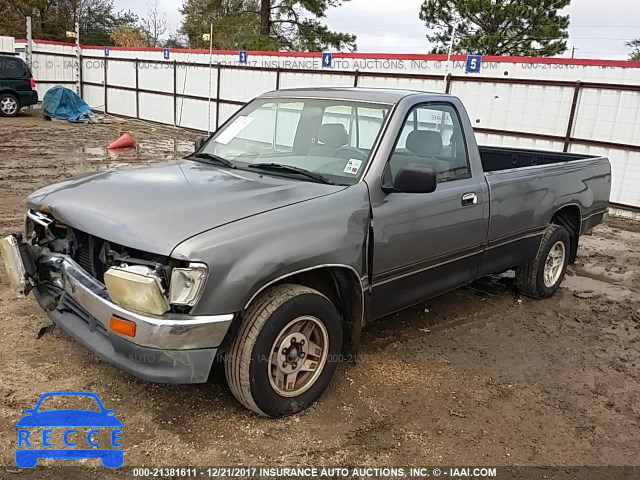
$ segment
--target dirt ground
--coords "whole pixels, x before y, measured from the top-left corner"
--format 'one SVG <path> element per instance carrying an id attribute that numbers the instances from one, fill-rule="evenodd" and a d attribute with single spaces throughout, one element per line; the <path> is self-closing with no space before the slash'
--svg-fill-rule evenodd
<path id="1" fill-rule="evenodd" d="M 18 301 L 8 289 L 4 270 L 0 274 L 0 466 L 0 477 L 18 478 L 13 458 L 17 440 L 15 424 L 25 409 L 33 406 L 42 392 L 57 390 L 83 390 L 96 392 L 124 423 L 125 465 L 492 465 L 640 465 L 640 225 L 613 219 L 582 240 L 577 264 L 571 268 L 560 292 L 546 302 L 517 296 L 508 277 L 481 281 L 380 321 L 366 331 L 361 349 L 366 359 L 354 366 L 341 365 L 329 389 L 317 404 L 304 413 L 281 420 L 264 420 L 241 407 L 232 397 L 221 375 L 215 375 L 212 384 L 185 386 L 156 385 L 137 380 L 97 359 L 59 330 L 37 339 L 38 330 L 51 323 L 32 298 Z M 109 118 L 106 124 L 82 125 L 43 121 L 36 113 L 13 119 L 0 119 L 0 235 L 21 230 L 25 195 L 36 189 L 84 170 L 176 158 L 188 152 L 195 133 Z M 104 149 L 122 130 L 132 131 L 139 142 L 138 150 L 115 155 Z M 98 460 L 85 460 L 77 465 L 98 466 Z"/>

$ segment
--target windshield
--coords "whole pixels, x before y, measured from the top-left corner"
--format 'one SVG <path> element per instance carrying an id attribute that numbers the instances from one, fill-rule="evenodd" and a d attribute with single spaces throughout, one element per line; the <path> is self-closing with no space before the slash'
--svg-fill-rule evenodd
<path id="1" fill-rule="evenodd" d="M 239 168 L 247 168 L 267 174 L 285 175 L 313 182 L 313 177 L 302 175 L 293 169 L 302 169 L 337 184 L 355 184 L 364 171 L 391 106 L 334 99 L 302 99 L 280 98 L 276 99 L 256 99 L 241 110 L 198 151 L 199 157 L 215 156 L 230 161 Z M 281 168 L 274 170 L 273 163 Z"/>

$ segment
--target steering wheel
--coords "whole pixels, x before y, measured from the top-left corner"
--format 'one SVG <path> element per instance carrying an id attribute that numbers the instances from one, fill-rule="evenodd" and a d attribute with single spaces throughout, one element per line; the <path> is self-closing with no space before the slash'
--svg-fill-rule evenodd
<path id="1" fill-rule="evenodd" d="M 359 149 L 351 146 L 341 146 L 336 149 L 334 156 L 338 157 L 338 158 L 364 160 L 367 158 L 366 154 Z"/>

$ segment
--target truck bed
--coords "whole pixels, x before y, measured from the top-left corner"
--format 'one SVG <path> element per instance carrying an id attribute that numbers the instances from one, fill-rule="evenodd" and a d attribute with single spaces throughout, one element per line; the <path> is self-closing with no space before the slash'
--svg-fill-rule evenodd
<path id="1" fill-rule="evenodd" d="M 503 170 L 541 165 L 545 165 L 568 162 L 576 160 L 591 158 L 596 158 L 588 155 L 569 153 L 502 147 L 479 146 L 482 165 L 484 172 L 493 172 Z"/>

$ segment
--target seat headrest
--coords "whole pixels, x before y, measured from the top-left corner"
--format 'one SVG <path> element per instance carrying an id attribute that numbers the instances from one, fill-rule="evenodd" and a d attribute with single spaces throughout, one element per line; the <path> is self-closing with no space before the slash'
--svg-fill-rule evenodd
<path id="1" fill-rule="evenodd" d="M 348 134 L 344 125 L 337 123 L 330 123 L 321 125 L 318 135 L 318 141 L 324 145 L 336 147 L 347 145 L 349 142 Z"/>
<path id="2" fill-rule="evenodd" d="M 439 132 L 424 130 L 414 130 L 408 136 L 406 142 L 406 148 L 417 156 L 435 156 L 441 153 L 443 149 L 442 138 Z"/>

